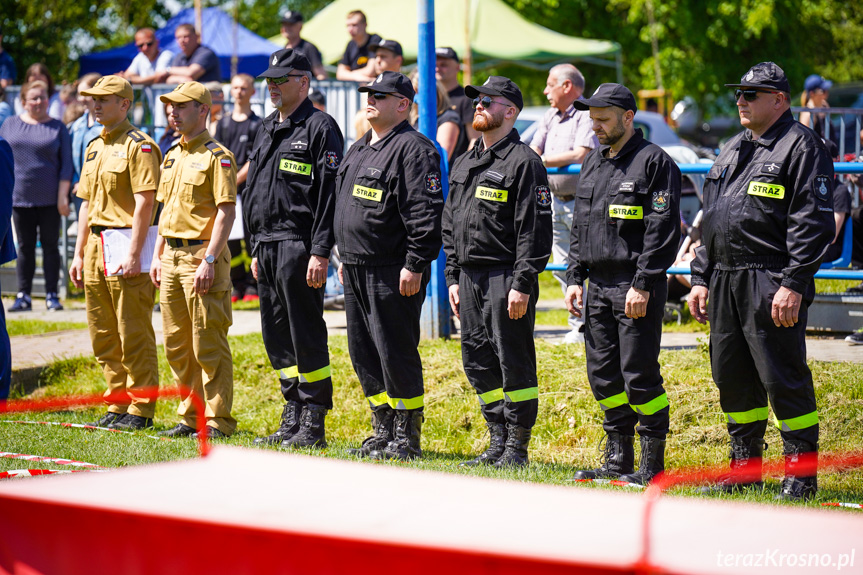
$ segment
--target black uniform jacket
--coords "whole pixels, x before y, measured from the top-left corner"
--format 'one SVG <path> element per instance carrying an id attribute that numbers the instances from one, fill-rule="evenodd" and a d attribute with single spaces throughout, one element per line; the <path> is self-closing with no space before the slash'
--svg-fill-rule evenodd
<path id="1" fill-rule="evenodd" d="M 538 274 L 543 271 L 550 256 L 552 239 L 551 198 L 546 171 L 539 156 L 525 144 L 521 143 L 517 132 L 513 130 L 486 151 L 481 137 L 473 148 L 456 160 L 450 173 L 450 188 L 444 212 L 443 230 L 447 285 L 458 284 L 461 269 L 492 270 L 513 269 L 512 290 L 530 294 Z"/>
<path id="2" fill-rule="evenodd" d="M 611 146 L 601 146 L 589 152 L 583 164 L 576 192 L 576 202 L 571 233 L 567 285 L 581 285 L 587 277 L 607 285 L 628 284 L 635 289 L 648 290 L 658 281 L 665 281 L 665 271 L 674 261 L 680 238 L 680 217 L 679 208 L 681 173 L 674 161 L 658 146 L 645 140 L 640 129 L 636 129 L 634 134 L 613 159 L 606 156 Z"/>
<path id="3" fill-rule="evenodd" d="M 439 154 L 431 141 L 403 121 L 377 142 L 370 144 L 371 130 L 350 147 L 338 172 L 335 230 L 341 261 L 346 264 L 377 266 L 398 264 L 413 272 L 421 272 L 439 255 L 441 244 L 441 218 L 443 199 Z"/>
<path id="4" fill-rule="evenodd" d="M 302 240 L 310 244 L 310 254 L 328 258 L 334 242 L 333 225 L 336 174 L 342 158 L 343 140 L 335 122 L 326 114 L 315 109 L 307 98 L 284 122 L 279 123 L 278 111 L 265 118 L 257 136 L 251 155 L 247 185 L 244 191 L 242 208 L 245 226 L 251 235 L 253 253 L 259 242 L 278 241 L 289 239 Z"/>
<path id="5" fill-rule="evenodd" d="M 727 143 L 709 172 L 704 187 L 704 217 L 702 225 L 703 246 L 698 247 L 692 265 L 692 284 L 708 286 L 713 269 L 732 270 L 762 268 L 782 271 L 781 285 L 801 294 L 806 292 L 835 233 L 833 210 L 833 166 L 826 148 L 815 132 L 794 120 L 787 110 L 758 140 L 753 141 L 751 131 L 747 130 Z"/>

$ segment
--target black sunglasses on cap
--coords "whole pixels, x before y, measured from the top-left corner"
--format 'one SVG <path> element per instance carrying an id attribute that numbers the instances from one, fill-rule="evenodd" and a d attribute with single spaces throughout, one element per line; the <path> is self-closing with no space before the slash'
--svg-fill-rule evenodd
<path id="1" fill-rule="evenodd" d="M 502 102 L 498 102 L 493 100 L 488 96 L 483 96 L 482 98 L 478 97 L 474 98 L 472 101 L 473 108 L 477 108 L 481 104 L 483 108 L 489 108 L 492 104 L 509 105 Z"/>
<path id="2" fill-rule="evenodd" d="M 740 89 L 737 89 L 734 94 L 735 96 L 735 100 L 739 100 L 742 95 L 747 102 L 752 102 L 756 100 L 758 96 L 758 93 L 776 94 L 781 92 L 765 90 L 751 89 L 744 90 Z"/>

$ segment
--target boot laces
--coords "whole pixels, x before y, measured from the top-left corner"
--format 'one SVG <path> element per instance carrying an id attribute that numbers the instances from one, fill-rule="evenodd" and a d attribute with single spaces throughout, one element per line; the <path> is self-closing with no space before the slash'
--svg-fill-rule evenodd
<path id="1" fill-rule="evenodd" d="M 601 452 L 600 457 L 600 466 L 604 469 L 608 467 L 608 462 L 614 459 L 616 455 L 615 444 L 616 443 L 608 441 L 608 433 L 599 440 L 598 449 Z"/>

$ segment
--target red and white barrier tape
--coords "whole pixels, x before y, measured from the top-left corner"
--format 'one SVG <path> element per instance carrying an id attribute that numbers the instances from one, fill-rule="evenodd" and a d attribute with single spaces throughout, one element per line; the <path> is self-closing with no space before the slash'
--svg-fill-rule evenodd
<path id="1" fill-rule="evenodd" d="M 0 472 L 0 479 L 24 477 L 30 477 L 57 474 L 66 474 L 86 472 L 104 472 L 108 469 L 91 469 L 63 470 L 33 469 L 25 469 L 23 470 L 12 470 L 4 472 Z"/>
<path id="2" fill-rule="evenodd" d="M 20 420 L 0 420 L 0 423 L 39 425 L 50 425 L 71 428 L 77 428 L 81 429 L 106 431 L 121 434 L 127 434 L 139 436 L 143 435 L 152 439 L 164 441 L 173 441 L 172 438 L 158 436 L 154 435 L 144 434 L 102 427 L 88 425 L 63 422 L 26 421 Z"/>
<path id="3" fill-rule="evenodd" d="M 7 452 L 0 452 L 0 458 L 16 459 L 30 461 L 35 461 L 80 467 L 95 469 L 107 469 L 103 466 L 69 459 L 45 457 L 41 456 Z"/>
<path id="4" fill-rule="evenodd" d="M 829 502 L 831 503 L 821 503 L 821 506 L 840 507 L 859 509 L 863 509 L 863 504 L 851 503 Z"/>

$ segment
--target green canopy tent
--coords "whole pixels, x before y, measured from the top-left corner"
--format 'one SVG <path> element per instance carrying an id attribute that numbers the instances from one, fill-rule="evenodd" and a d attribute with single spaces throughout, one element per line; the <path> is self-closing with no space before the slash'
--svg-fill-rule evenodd
<path id="1" fill-rule="evenodd" d="M 505 62 L 510 62 L 529 67 L 546 69 L 551 65 L 562 62 L 581 61 L 616 68 L 619 82 L 622 78 L 619 44 L 609 41 L 578 38 L 558 33 L 526 20 L 516 11 L 500 0 L 435 0 L 436 45 L 453 47 L 463 59 L 467 52 L 468 36 L 475 69 Z M 336 63 L 341 57 L 349 37 L 344 29 L 347 12 L 360 8 L 367 15 L 369 31 L 401 42 L 406 60 L 416 60 L 418 44 L 415 3 L 402 0 L 336 0 L 323 9 L 303 26 L 302 36 L 316 45 L 321 51 L 325 65 Z M 274 36 L 271 41 L 284 46 L 284 39 L 280 36 Z"/>

